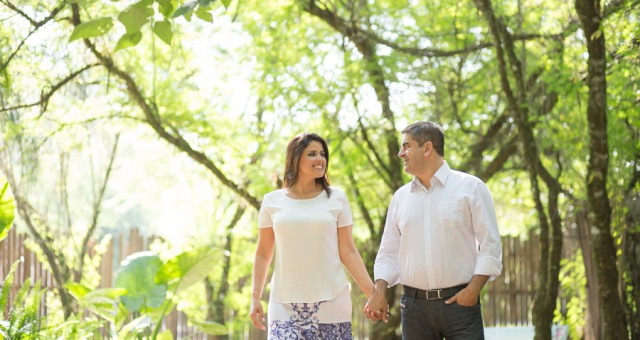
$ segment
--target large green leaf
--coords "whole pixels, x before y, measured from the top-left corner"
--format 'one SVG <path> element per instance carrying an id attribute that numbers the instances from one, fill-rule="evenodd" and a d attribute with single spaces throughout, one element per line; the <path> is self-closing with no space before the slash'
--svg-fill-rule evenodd
<path id="1" fill-rule="evenodd" d="M 173 13 L 172 18 L 176 18 L 181 16 L 185 16 L 185 19 L 190 20 L 190 17 L 198 2 L 194 1 L 189 3 L 188 3 L 181 6 Z"/>
<path id="2" fill-rule="evenodd" d="M 70 38 L 70 42 L 78 39 L 91 38 L 101 36 L 107 33 L 113 26 L 113 22 L 112 18 L 108 17 L 105 17 L 82 23 L 75 27 Z"/>
<path id="3" fill-rule="evenodd" d="M 171 23 L 168 21 L 159 21 L 154 24 L 153 29 L 154 33 L 163 41 L 170 46 L 171 44 L 173 34 L 172 32 Z"/>
<path id="4" fill-rule="evenodd" d="M 177 284 L 175 292 L 178 293 L 195 283 L 200 282 L 206 278 L 211 271 L 213 262 L 215 262 L 216 252 L 209 247 L 201 247 L 184 252 L 171 259 L 164 263 L 158 272 L 155 280 L 160 283 Z"/>
<path id="5" fill-rule="evenodd" d="M 79 283 L 69 283 L 64 286 L 78 301 L 81 306 L 88 309 L 109 322 L 115 323 L 116 309 L 118 305 L 117 301 L 117 297 L 124 295 L 127 293 L 126 289 L 120 288 L 105 288 L 93 290 Z"/>
<path id="6" fill-rule="evenodd" d="M 174 340 L 173 334 L 171 330 L 166 330 L 163 332 L 158 334 L 158 335 L 156 338 L 156 340 Z"/>
<path id="7" fill-rule="evenodd" d="M 15 204 L 13 196 L 7 180 L 5 176 L 0 173 L 0 240 L 4 239 L 12 225 L 15 215 Z"/>
<path id="8" fill-rule="evenodd" d="M 91 291 L 91 289 L 79 283 L 70 282 L 70 283 L 65 284 L 64 286 L 69 292 L 72 296 L 78 300 L 82 298 Z"/>
<path id="9" fill-rule="evenodd" d="M 192 324 L 201 331 L 207 334 L 212 335 L 227 335 L 229 332 L 228 328 L 224 325 L 216 322 L 208 321 L 199 321 L 190 319 L 188 322 Z"/>
<path id="10" fill-rule="evenodd" d="M 149 317 L 144 315 L 133 320 L 124 326 L 118 333 L 118 339 L 135 339 L 137 334 L 139 334 L 143 332 L 151 327 L 151 321 Z"/>
<path id="11" fill-rule="evenodd" d="M 123 288 L 127 290 L 127 294 L 121 296 L 121 300 L 128 310 L 134 312 L 140 311 L 144 306 L 154 308 L 158 307 L 164 303 L 166 297 L 167 285 L 163 283 L 155 283 L 155 277 L 162 263 L 157 254 L 147 251 L 132 254 L 123 261 L 123 265 L 118 271 L 116 276 L 115 285 L 118 288 Z"/>
<path id="12" fill-rule="evenodd" d="M 209 11 L 207 7 L 202 6 L 198 6 L 198 8 L 195 13 L 196 13 L 196 16 L 202 20 L 208 22 L 213 22 L 213 16 Z"/>
<path id="13" fill-rule="evenodd" d="M 122 49 L 134 46 L 138 44 L 141 41 L 142 37 L 142 33 L 140 32 L 136 32 L 134 33 L 125 33 L 118 41 L 115 48 L 114 52 L 116 52 Z"/>
<path id="14" fill-rule="evenodd" d="M 161 12 L 165 19 L 170 18 L 176 8 L 177 4 L 178 3 L 174 0 L 157 0 L 159 7 L 160 14 Z"/>
<path id="15" fill-rule="evenodd" d="M 141 2 L 136 4 L 129 7 L 118 16 L 119 21 L 125 26 L 127 33 L 131 34 L 135 33 L 140 32 L 141 28 L 149 21 L 154 12 L 152 8 L 145 3 Z"/>

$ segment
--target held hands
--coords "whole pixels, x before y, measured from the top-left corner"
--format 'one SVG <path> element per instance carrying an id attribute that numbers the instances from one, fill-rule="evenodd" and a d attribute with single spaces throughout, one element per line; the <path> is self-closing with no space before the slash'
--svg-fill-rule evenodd
<path id="1" fill-rule="evenodd" d="M 252 295 L 252 299 L 250 311 L 250 317 L 255 327 L 262 330 L 266 330 L 266 328 L 263 324 L 265 321 L 264 313 L 263 309 L 262 304 L 259 297 L 253 296 Z"/>
<path id="2" fill-rule="evenodd" d="M 384 292 L 378 289 L 374 289 L 372 296 L 368 300 L 364 308 L 364 312 L 366 317 L 374 321 L 378 321 L 382 320 L 383 322 L 388 323 L 389 313 L 389 306 L 386 299 Z"/>

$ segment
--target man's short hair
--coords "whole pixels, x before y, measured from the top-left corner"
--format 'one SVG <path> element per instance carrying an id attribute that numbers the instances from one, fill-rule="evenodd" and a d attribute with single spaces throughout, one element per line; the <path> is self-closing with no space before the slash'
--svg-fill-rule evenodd
<path id="1" fill-rule="evenodd" d="M 426 141 L 431 141 L 436 152 L 442 157 L 444 157 L 444 134 L 441 128 L 438 124 L 432 122 L 422 121 L 411 124 L 401 131 L 404 134 L 410 134 L 414 140 L 416 140 L 419 146 L 423 146 Z"/>

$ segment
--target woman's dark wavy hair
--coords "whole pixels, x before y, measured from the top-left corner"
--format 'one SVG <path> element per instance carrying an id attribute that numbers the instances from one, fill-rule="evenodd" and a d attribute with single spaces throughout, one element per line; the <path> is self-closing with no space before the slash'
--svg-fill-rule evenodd
<path id="1" fill-rule="evenodd" d="M 303 132 L 295 136 L 289 143 L 287 147 L 284 173 L 283 188 L 291 188 L 298 181 L 298 165 L 302 154 L 304 150 L 312 141 L 316 141 L 322 144 L 323 149 L 327 165 L 326 164 L 324 176 L 316 179 L 316 183 L 319 183 L 327 193 L 328 197 L 331 195 L 331 191 L 328 176 L 329 153 L 326 141 L 318 135 L 314 133 Z"/>

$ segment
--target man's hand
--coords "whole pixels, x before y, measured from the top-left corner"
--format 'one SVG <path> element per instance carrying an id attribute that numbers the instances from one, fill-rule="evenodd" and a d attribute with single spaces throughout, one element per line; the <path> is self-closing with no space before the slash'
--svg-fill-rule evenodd
<path id="1" fill-rule="evenodd" d="M 444 302 L 447 304 L 451 304 L 455 302 L 462 306 L 474 306 L 478 303 L 478 299 L 481 291 L 484 286 L 488 280 L 489 276 L 483 275 L 474 275 L 468 285 L 454 296 L 446 301 Z"/>
<path id="2" fill-rule="evenodd" d="M 386 323 L 388 322 L 389 314 L 389 307 L 388 303 L 386 299 L 386 294 L 387 283 L 383 280 L 376 280 L 375 287 L 372 295 L 365 306 L 364 309 L 365 316 L 370 319 L 376 321 L 382 320 Z"/>
<path id="3" fill-rule="evenodd" d="M 445 300 L 445 304 L 451 304 L 455 302 L 459 305 L 464 306 L 473 306 L 477 304 L 479 295 L 479 291 L 475 291 L 473 288 L 467 287 L 458 292 L 458 293 L 446 301 Z"/>

